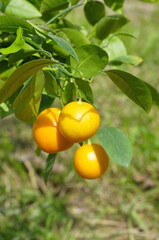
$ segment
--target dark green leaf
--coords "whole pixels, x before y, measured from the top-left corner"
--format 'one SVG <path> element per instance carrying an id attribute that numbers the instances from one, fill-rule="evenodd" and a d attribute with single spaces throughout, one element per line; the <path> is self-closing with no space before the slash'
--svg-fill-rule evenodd
<path id="1" fill-rule="evenodd" d="M 37 59 L 39 60 L 34 60 L 26 63 L 17 68 L 10 76 L 7 80 L 3 86 L 0 90 L 0 103 L 4 101 L 8 98 L 30 77 L 38 72 L 38 71 L 47 66 L 54 63 L 52 60 L 42 59 Z"/>
<path id="2" fill-rule="evenodd" d="M 107 127 L 100 128 L 96 134 L 92 139 L 92 142 L 95 143 L 102 145 L 108 154 L 111 160 L 122 166 L 128 167 L 132 159 L 132 155 L 133 155 L 132 151 L 132 147 L 127 136 L 120 130 L 116 128 L 107 126 Z"/>
<path id="3" fill-rule="evenodd" d="M 5 9 L 5 14 L 7 15 L 19 17 L 25 19 L 31 19 L 35 18 L 40 17 L 42 16 L 40 12 L 36 9 L 34 5 L 33 5 L 29 2 L 25 0 L 11 0 L 8 4 L 6 8 Z"/>
<path id="4" fill-rule="evenodd" d="M 57 36 L 56 36 L 49 34 L 48 36 L 62 48 L 74 58 L 78 61 L 78 57 L 75 51 L 70 44 L 63 39 Z"/>
<path id="5" fill-rule="evenodd" d="M 18 17 L 8 16 L 0 16 L 0 31 L 3 32 L 16 32 L 16 30 L 20 27 L 24 29 L 24 30 L 28 32 L 32 32 L 33 30 L 33 26 L 28 22 L 22 19 L 16 18 Z"/>
<path id="6" fill-rule="evenodd" d="M 124 0 L 104 0 L 105 4 L 110 8 L 115 11 L 121 12 L 124 2 Z"/>
<path id="7" fill-rule="evenodd" d="M 152 99 L 151 94 L 149 89 L 143 81 L 129 73 L 119 70 L 107 70 L 106 73 L 113 82 L 118 86 L 120 90 L 134 102 L 147 112 L 149 112 L 151 108 L 152 104 Z"/>
<path id="8" fill-rule="evenodd" d="M 74 83 L 68 83 L 65 87 L 64 91 L 62 93 L 62 100 L 64 105 L 65 105 L 70 102 L 73 101 L 75 93 L 75 87 Z"/>
<path id="9" fill-rule="evenodd" d="M 25 43 L 25 42 L 23 38 L 23 31 L 21 27 L 20 26 L 17 30 L 17 36 L 15 40 L 9 47 L 5 48 L 1 48 L 0 51 L 2 54 L 9 54 L 17 52 L 21 49 L 22 49 Z"/>
<path id="10" fill-rule="evenodd" d="M 49 154 L 46 160 L 46 163 L 43 176 L 44 178 L 45 183 L 47 183 L 47 182 L 52 171 L 52 170 L 56 157 L 57 154 L 56 153 L 54 154 Z"/>
<path id="11" fill-rule="evenodd" d="M 4 118 L 8 116 L 13 113 L 13 110 L 11 106 L 6 103 L 1 103 L 0 106 L 0 119 L 3 118 Z"/>
<path id="12" fill-rule="evenodd" d="M 151 93 L 153 103 L 157 105 L 159 108 L 159 93 L 154 87 L 149 84 L 145 82 L 143 83 L 146 84 L 146 85 L 149 89 Z"/>
<path id="13" fill-rule="evenodd" d="M 129 22 L 129 20 L 125 17 L 122 15 L 110 15 L 112 16 L 108 16 L 104 17 L 95 25 L 96 35 L 99 39 L 103 40 L 105 38 L 111 33 L 115 32 Z"/>
<path id="14" fill-rule="evenodd" d="M 15 100 L 13 104 L 14 112 L 17 118 L 25 122 L 31 123 L 34 122 L 38 114 L 41 100 L 42 92 L 44 87 L 45 79 L 43 71 L 39 71 L 33 78 L 24 88 L 20 93 Z"/>
<path id="15" fill-rule="evenodd" d="M 84 8 L 84 12 L 87 19 L 90 24 L 95 25 L 100 19 L 104 17 L 106 13 L 104 4 L 101 2 L 94 0 L 96 1 L 89 1 L 85 4 Z"/>
<path id="16" fill-rule="evenodd" d="M 108 62 L 108 56 L 106 52 L 102 49 L 99 47 L 95 45 L 87 44 L 88 45 L 83 45 L 75 49 L 78 56 L 79 62 L 72 58 L 70 59 L 71 63 L 70 63 L 72 68 L 77 69 L 76 73 L 75 71 L 72 71 L 73 75 L 80 77 L 82 76 L 87 79 L 91 78 L 102 70 L 104 69 Z M 81 73 L 81 74 L 79 73 L 80 71 Z"/>
<path id="17" fill-rule="evenodd" d="M 42 13 L 44 13 L 54 11 L 60 10 L 66 8 L 68 5 L 68 1 L 66 0 L 43 0 L 41 4 L 41 9 L 40 9 Z"/>
<path id="18" fill-rule="evenodd" d="M 83 99 L 88 102 L 92 104 L 93 104 L 93 93 L 91 88 L 89 84 L 89 82 L 82 80 L 78 79 L 77 81 L 76 79 L 76 84 L 77 84 L 80 95 L 82 98 Z"/>
<path id="19" fill-rule="evenodd" d="M 40 54 L 41 53 L 45 54 L 47 52 L 43 50 L 33 50 L 25 49 L 21 49 L 21 50 L 13 54 L 9 55 L 8 59 L 10 64 L 12 64 L 22 59 L 24 60 L 26 58 L 30 56 L 34 55 L 38 53 Z"/>
<path id="20" fill-rule="evenodd" d="M 14 72 L 16 68 L 15 66 L 11 67 L 9 65 L 7 60 L 3 60 L 5 61 L 1 61 L 0 64 L 0 89 L 1 89 L 5 82 L 8 77 L 9 76 Z"/>
<path id="21" fill-rule="evenodd" d="M 39 113 L 47 108 L 51 107 L 55 99 L 55 97 L 52 97 L 48 95 L 44 94 L 42 94 L 41 103 L 40 104 Z"/>
<path id="22" fill-rule="evenodd" d="M 58 95 L 58 87 L 57 82 L 55 78 L 50 72 L 46 71 L 44 72 L 45 76 L 45 89 L 46 93 L 50 96 L 55 97 Z"/>

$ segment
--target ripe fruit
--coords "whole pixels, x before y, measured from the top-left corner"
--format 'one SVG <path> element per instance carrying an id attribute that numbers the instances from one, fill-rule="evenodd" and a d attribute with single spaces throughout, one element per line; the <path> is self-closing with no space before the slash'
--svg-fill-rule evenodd
<path id="1" fill-rule="evenodd" d="M 71 142 L 73 143 L 80 142 L 86 140 L 94 135 L 98 129 L 100 125 L 100 117 L 96 109 L 90 104 L 86 102 L 82 102 L 76 101 L 68 104 L 63 108 L 60 114 L 59 119 L 59 128 L 63 136 Z"/>
<path id="2" fill-rule="evenodd" d="M 109 158 L 107 154 L 102 146 L 98 144 L 85 144 L 77 150 L 74 157 L 74 166 L 78 174 L 82 177 L 88 179 L 95 179 L 103 175 L 106 170 L 107 170 L 109 163 Z"/>
<path id="3" fill-rule="evenodd" d="M 61 110 L 58 108 L 49 108 L 47 109 L 46 109 L 39 114 L 34 125 L 33 126 L 33 135 L 36 142 L 39 147 L 44 151 L 49 153 L 53 153 L 65 150 L 72 146 L 72 143 L 71 143 L 62 136 L 59 130 L 58 122 L 59 116 Z"/>

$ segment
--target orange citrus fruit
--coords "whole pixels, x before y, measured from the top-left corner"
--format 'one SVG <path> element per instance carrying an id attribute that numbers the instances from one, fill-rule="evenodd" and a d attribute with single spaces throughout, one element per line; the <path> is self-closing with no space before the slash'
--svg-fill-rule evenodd
<path id="1" fill-rule="evenodd" d="M 96 109 L 90 104 L 86 102 L 74 101 L 76 102 L 71 102 L 66 105 L 62 110 L 59 117 L 59 128 L 63 136 L 71 142 L 73 143 L 80 142 L 86 140 L 94 135 L 98 129 L 100 125 L 100 117 Z"/>
<path id="2" fill-rule="evenodd" d="M 72 145 L 72 143 L 71 143 L 67 140 L 61 134 L 59 130 L 58 122 L 59 116 L 61 110 L 58 108 L 50 108 L 46 109 L 39 114 L 33 126 L 33 135 L 36 142 L 39 147 L 44 151 L 49 153 L 53 153 L 65 150 L 71 147 Z"/>
<path id="3" fill-rule="evenodd" d="M 102 146 L 98 144 L 84 144 L 83 146 L 78 149 L 77 150 L 74 157 L 74 165 L 75 169 L 80 176 L 87 179 L 94 179 L 98 178 L 103 175 L 106 170 L 107 170 L 109 163 L 109 158 L 107 154 Z"/>

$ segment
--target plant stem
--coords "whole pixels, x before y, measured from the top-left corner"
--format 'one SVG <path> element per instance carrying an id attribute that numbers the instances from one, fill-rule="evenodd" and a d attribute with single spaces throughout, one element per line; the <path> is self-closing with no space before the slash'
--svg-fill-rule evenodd
<path id="1" fill-rule="evenodd" d="M 50 24 L 56 20 L 64 14 L 77 7 L 84 5 L 84 1 L 83 3 L 81 3 L 74 5 L 70 7 L 69 7 L 55 16 L 48 21 L 45 25 L 46 26 Z"/>

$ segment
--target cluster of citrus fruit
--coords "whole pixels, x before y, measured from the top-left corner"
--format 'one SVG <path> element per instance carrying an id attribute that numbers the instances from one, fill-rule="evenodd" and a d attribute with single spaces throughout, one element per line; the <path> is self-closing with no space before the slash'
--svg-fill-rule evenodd
<path id="1" fill-rule="evenodd" d="M 59 152 L 65 150 L 69 148 L 75 143 L 79 143 L 87 140 L 94 135 L 97 131 L 100 125 L 100 117 L 96 109 L 90 104 L 86 102 L 77 101 L 66 104 L 62 110 L 59 108 L 48 108 L 41 112 L 38 116 L 33 126 L 33 135 L 36 142 L 39 147 L 44 151 L 48 153 L 54 153 Z M 80 147 L 79 147 L 74 156 L 74 165 L 75 169 L 80 176 L 84 178 L 90 179 L 94 179 L 100 177 L 106 170 L 108 168 L 109 158 L 103 147 L 98 144 L 87 143 L 89 144 L 84 144 Z"/>

